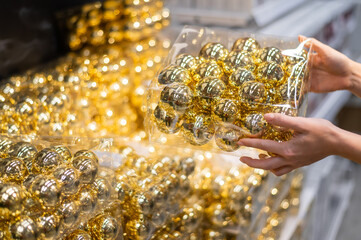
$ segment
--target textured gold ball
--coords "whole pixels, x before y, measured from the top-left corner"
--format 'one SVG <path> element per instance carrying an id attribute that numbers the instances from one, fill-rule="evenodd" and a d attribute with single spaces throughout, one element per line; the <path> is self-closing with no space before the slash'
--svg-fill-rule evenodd
<path id="1" fill-rule="evenodd" d="M 240 148 L 240 145 L 238 145 L 238 141 L 244 136 L 241 131 L 242 130 L 232 125 L 228 126 L 218 126 L 216 129 L 215 137 L 215 141 L 218 147 L 224 151 L 231 152 L 236 150 Z"/>
<path id="2" fill-rule="evenodd" d="M 93 239 L 114 240 L 118 238 L 121 231 L 121 226 L 120 226 L 115 218 L 109 215 L 103 214 L 101 214 L 89 220 L 87 226 L 88 230 L 90 233 Z"/>
<path id="3" fill-rule="evenodd" d="M 0 219 L 5 220 L 9 220 L 9 218 L 13 216 L 17 216 L 21 213 L 25 199 L 25 194 L 24 192 L 19 185 L 12 183 L 2 183 L 4 184 L 0 184 L 0 213 L 1 211 Z"/>
<path id="4" fill-rule="evenodd" d="M 287 60 L 287 64 L 292 65 L 294 65 L 301 61 L 304 61 L 308 59 L 308 53 L 307 51 L 303 49 L 303 50 L 293 55 L 285 55 L 285 59 Z"/>
<path id="5" fill-rule="evenodd" d="M 194 71 L 196 68 L 198 64 L 196 58 L 191 55 L 185 54 L 181 54 L 176 57 L 174 64 L 190 71 Z"/>
<path id="6" fill-rule="evenodd" d="M 65 199 L 57 209 L 57 213 L 60 217 L 61 215 L 61 223 L 66 227 L 72 226 L 78 219 L 80 214 L 80 211 L 79 202 L 72 199 Z"/>
<path id="7" fill-rule="evenodd" d="M 196 97 L 197 95 L 199 102 L 198 103 L 199 107 L 206 109 L 210 108 L 214 102 L 216 102 L 222 95 L 226 89 L 226 86 L 224 82 L 218 78 L 214 77 L 207 77 L 197 83 L 196 88 Z"/>
<path id="8" fill-rule="evenodd" d="M 95 179 L 93 183 L 93 188 L 97 195 L 98 200 L 101 201 L 105 201 L 109 199 L 111 195 L 112 191 L 112 187 L 108 180 L 107 179 L 98 177 L 98 178 Z"/>
<path id="9" fill-rule="evenodd" d="M 253 38 L 240 38 L 234 42 L 234 44 L 232 48 L 232 51 L 236 50 L 240 50 L 248 52 L 254 56 L 256 56 L 260 48 L 260 46 L 258 42 Z"/>
<path id="10" fill-rule="evenodd" d="M 57 215 L 53 214 L 46 214 L 36 219 L 38 233 L 38 237 L 41 239 L 48 240 L 57 238 L 59 233 L 60 223 L 60 219 Z"/>
<path id="11" fill-rule="evenodd" d="M 296 115 L 297 117 L 297 110 L 296 108 L 291 106 L 292 105 L 284 104 L 282 105 L 278 105 L 273 107 L 272 110 L 273 113 L 278 113 L 286 115 L 295 117 Z"/>
<path id="12" fill-rule="evenodd" d="M 30 191 L 34 197 L 38 199 L 43 206 L 48 207 L 54 207 L 59 203 L 61 192 L 61 188 L 59 184 L 56 179 L 50 176 L 48 176 L 38 175 L 32 182 L 30 187 Z"/>
<path id="13" fill-rule="evenodd" d="M 78 192 L 75 198 L 79 203 L 79 206 L 81 213 L 91 213 L 95 208 L 97 204 L 97 197 L 95 192 L 89 187 L 82 187 Z"/>
<path id="14" fill-rule="evenodd" d="M 289 65 L 287 68 L 287 73 L 289 74 L 290 78 L 299 80 L 300 81 L 305 78 L 305 74 L 307 63 L 306 61 L 301 61 L 293 65 Z"/>
<path id="15" fill-rule="evenodd" d="M 223 98 L 216 102 L 216 103 L 213 109 L 213 113 L 215 117 L 216 120 L 226 123 L 232 123 L 236 118 L 238 113 L 238 109 L 237 105 L 234 100 L 226 99 Z"/>
<path id="16" fill-rule="evenodd" d="M 230 74 L 239 68 L 242 68 L 247 69 L 251 71 L 254 71 L 256 67 L 252 57 L 248 52 L 239 50 L 234 50 L 236 51 L 231 51 L 230 53 L 224 61 L 223 64 L 223 68 L 226 73 Z"/>
<path id="17" fill-rule="evenodd" d="M 169 84 L 177 82 L 179 83 L 183 83 L 187 84 L 191 82 L 192 80 L 187 70 L 179 66 L 173 65 L 171 65 L 166 68 L 162 70 L 158 76 L 158 82 L 161 84 Z"/>
<path id="18" fill-rule="evenodd" d="M 78 156 L 74 158 L 72 163 L 73 163 L 74 168 L 78 170 L 79 172 L 79 179 L 81 184 L 88 184 L 93 182 L 97 174 L 98 170 L 98 164 L 94 158 L 92 158 L 85 156 Z"/>
<path id="19" fill-rule="evenodd" d="M 33 168 L 33 172 L 36 173 L 46 173 L 56 168 L 62 161 L 61 157 L 55 150 L 48 148 L 44 148 L 35 155 L 32 166 Z"/>
<path id="20" fill-rule="evenodd" d="M 186 110 L 191 106 L 192 102 L 193 95 L 191 89 L 187 86 L 185 84 L 179 83 L 175 83 L 170 85 L 164 87 L 164 88 L 161 93 L 160 100 L 164 103 L 166 103 L 173 107 L 176 111 L 184 112 Z"/>
<path id="21" fill-rule="evenodd" d="M 187 141 L 193 145 L 203 145 L 209 142 L 213 137 L 215 131 L 214 127 L 214 123 L 211 117 L 200 113 L 198 113 L 191 111 L 186 114 L 184 121 L 182 125 L 182 134 Z"/>
<path id="22" fill-rule="evenodd" d="M 12 223 L 11 222 L 10 229 L 11 235 L 13 239 L 21 239 L 34 240 L 38 239 L 38 229 L 35 221 L 29 217 L 27 216 L 22 216 L 17 219 L 17 220 Z"/>
<path id="23" fill-rule="evenodd" d="M 53 171 L 53 176 L 57 179 L 61 186 L 61 193 L 65 195 L 71 195 L 75 194 L 78 190 L 80 182 L 79 179 L 79 175 L 76 169 L 69 167 L 62 166 L 57 168 Z"/>
<path id="24" fill-rule="evenodd" d="M 281 50 L 275 47 L 265 47 L 260 51 L 259 56 L 260 60 L 264 62 L 274 62 L 280 65 L 282 64 L 284 60 L 283 57 Z"/>
<path id="25" fill-rule="evenodd" d="M 232 87 L 236 87 L 238 88 L 242 86 L 245 82 L 255 81 L 255 77 L 253 73 L 250 71 L 246 69 L 242 68 L 239 68 L 231 74 L 229 78 L 229 83 Z"/>
<path id="26" fill-rule="evenodd" d="M 195 75 L 194 77 L 198 80 L 200 80 L 207 77 L 217 77 L 221 78 L 223 76 L 223 72 L 221 67 L 214 61 L 204 61 L 203 63 L 199 64 L 195 71 Z"/>
<path id="27" fill-rule="evenodd" d="M 252 109 L 257 108 L 259 104 L 263 103 L 265 99 L 266 95 L 266 90 L 263 84 L 258 82 L 252 81 L 248 81 L 250 82 L 245 82 L 242 86 L 239 92 L 239 94 L 243 103 L 247 104 L 246 107 Z"/>
<path id="28" fill-rule="evenodd" d="M 300 97 L 301 93 L 301 87 L 299 83 L 298 85 L 292 84 L 287 84 L 287 83 L 280 86 L 279 91 L 283 101 L 285 102 L 289 102 L 288 101 L 297 103 Z"/>
<path id="29" fill-rule="evenodd" d="M 2 157 L 6 157 L 8 155 L 8 151 L 10 148 L 14 143 L 12 140 L 6 137 L 0 137 L 0 156 Z"/>
<path id="30" fill-rule="evenodd" d="M 86 231 L 79 229 L 77 229 L 73 231 L 65 237 L 65 240 L 92 240 L 92 238 Z"/>
<path id="31" fill-rule="evenodd" d="M 281 66 L 276 63 L 272 62 L 268 63 L 268 62 L 264 63 L 263 63 L 258 67 L 256 77 L 267 85 L 269 85 L 273 87 L 276 87 L 280 85 L 284 82 L 285 78 L 284 77 L 284 72 Z"/>
<path id="32" fill-rule="evenodd" d="M 33 159 L 34 157 L 37 153 L 38 152 L 36 147 L 30 143 L 26 142 L 19 142 L 15 144 L 14 144 L 9 148 L 8 152 L 10 156 L 16 157 L 22 159 L 24 162 L 29 171 L 31 171 L 32 167 Z"/>
<path id="33" fill-rule="evenodd" d="M 55 150 L 61 157 L 63 160 L 63 162 L 69 163 L 71 161 L 72 157 L 72 156 L 71 152 L 69 148 L 63 145 L 55 145 L 57 146 L 52 146 L 51 149 Z"/>
<path id="34" fill-rule="evenodd" d="M 92 159 L 97 163 L 99 163 L 99 160 L 97 156 L 93 151 L 87 150 L 81 150 L 77 151 L 74 155 L 74 159 L 75 158 L 79 156 L 84 156 Z"/>
<path id="35" fill-rule="evenodd" d="M 28 170 L 24 162 L 18 158 L 12 157 L 8 158 L 2 159 L 0 161 L 0 169 L 1 171 L 0 176 L 4 178 L 5 180 L 19 183 L 24 180 L 27 176 L 28 174 Z"/>
<path id="36" fill-rule="evenodd" d="M 167 133 L 175 133 L 179 131 L 181 126 L 181 115 L 178 113 L 172 108 L 163 104 L 160 104 L 155 108 L 154 113 L 154 117 L 157 128 L 162 132 Z"/>
<path id="37" fill-rule="evenodd" d="M 208 44 L 204 45 L 200 51 L 199 56 L 204 58 L 207 59 L 211 59 L 217 61 L 223 61 L 227 56 L 229 52 L 227 48 L 223 45 L 219 43 L 206 43 Z"/>
<path id="38" fill-rule="evenodd" d="M 244 126 L 246 129 L 248 133 L 246 133 L 250 136 L 254 136 L 257 137 L 261 136 L 267 127 L 267 123 L 262 114 L 257 113 L 254 113 L 247 115 L 245 118 Z"/>

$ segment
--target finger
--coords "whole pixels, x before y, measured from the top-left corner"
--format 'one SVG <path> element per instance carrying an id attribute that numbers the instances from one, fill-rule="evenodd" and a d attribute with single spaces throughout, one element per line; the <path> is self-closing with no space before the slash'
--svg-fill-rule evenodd
<path id="1" fill-rule="evenodd" d="M 271 140 L 260 139 L 250 138 L 245 138 L 240 140 L 239 140 L 238 144 L 241 146 L 245 146 L 255 148 L 264 150 L 268 152 L 272 152 L 273 153 L 278 154 L 282 153 L 284 146 L 283 148 L 283 143 L 281 143 Z"/>
<path id="2" fill-rule="evenodd" d="M 292 129 L 298 131 L 303 131 L 304 129 L 303 118 L 299 117 L 293 117 L 282 114 L 276 113 L 267 113 L 269 114 L 265 114 L 264 116 L 267 122 L 273 125 L 286 128 L 287 129 Z"/>
<path id="3" fill-rule="evenodd" d="M 259 160 L 261 159 L 254 159 L 247 157 L 242 157 L 240 160 L 244 163 L 251 167 L 256 168 L 267 170 L 278 169 L 284 167 L 286 167 L 286 163 L 287 164 L 283 158 L 279 157 L 273 157 L 265 159 Z"/>
<path id="4" fill-rule="evenodd" d="M 284 166 L 286 167 L 282 167 L 278 169 L 271 170 L 271 172 L 277 176 L 281 176 L 285 174 L 289 173 L 294 170 L 291 166 Z"/>
<path id="5" fill-rule="evenodd" d="M 309 48 L 312 47 L 312 51 L 313 50 L 317 52 L 322 53 L 327 52 L 329 47 L 321 42 L 314 38 L 308 38 L 302 35 L 299 35 L 298 38 L 299 42 L 303 42 L 307 40 L 310 40 L 304 45 Z"/>

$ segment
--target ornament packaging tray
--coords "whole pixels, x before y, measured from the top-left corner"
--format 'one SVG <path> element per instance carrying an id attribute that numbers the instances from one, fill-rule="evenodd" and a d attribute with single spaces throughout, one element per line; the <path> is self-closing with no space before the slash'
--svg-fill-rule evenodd
<path id="1" fill-rule="evenodd" d="M 312 62 L 312 46 L 306 42 L 300 43 L 295 38 L 283 38 L 267 35 L 217 30 L 205 28 L 185 26 L 173 45 L 158 74 L 148 88 L 147 99 L 148 110 L 145 125 L 152 143 L 166 144 L 180 147 L 191 146 L 203 150 L 227 152 L 237 156 L 248 154 L 248 150 L 238 147 L 237 140 L 247 137 L 270 139 L 278 141 L 287 141 L 293 136 L 292 131 L 268 125 L 263 116 L 266 113 L 275 112 L 295 116 L 305 116 L 307 105 L 307 93 L 309 88 L 308 73 L 309 66 Z"/>

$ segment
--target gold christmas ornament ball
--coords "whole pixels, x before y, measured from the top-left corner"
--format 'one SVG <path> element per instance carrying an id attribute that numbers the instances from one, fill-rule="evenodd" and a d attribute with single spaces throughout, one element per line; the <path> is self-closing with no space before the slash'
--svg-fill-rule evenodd
<path id="1" fill-rule="evenodd" d="M 19 239 L 34 240 L 38 239 L 38 229 L 35 221 L 31 218 L 27 216 L 21 216 L 11 223 L 10 227 L 11 237 L 14 239 Z"/>
<path id="2" fill-rule="evenodd" d="M 283 84 L 285 78 L 284 77 L 284 72 L 281 66 L 276 63 L 272 62 L 266 62 L 261 64 L 260 64 L 259 68 L 258 66 L 256 77 L 267 85 L 269 85 L 273 87 L 276 87 L 282 84 Z"/>
<path id="3" fill-rule="evenodd" d="M 182 125 L 182 134 L 185 139 L 190 143 L 193 145 L 203 145 L 209 142 L 213 137 L 215 131 L 213 119 L 209 116 L 199 113 L 191 111 L 187 113 L 184 119 L 184 121 Z"/>
<path id="4" fill-rule="evenodd" d="M 289 74 L 290 78 L 294 79 L 298 79 L 300 81 L 305 78 L 305 73 L 307 62 L 305 61 L 301 61 L 293 65 L 289 65 L 287 68 L 287 73 Z"/>
<path id="5" fill-rule="evenodd" d="M 60 185 L 54 177 L 48 176 L 38 175 L 32 182 L 30 187 L 30 191 L 33 196 L 40 201 L 41 204 L 45 207 L 55 207 L 59 202 L 61 194 L 61 187 Z"/>
<path id="6" fill-rule="evenodd" d="M 242 68 L 239 68 L 231 74 L 229 78 L 229 84 L 233 87 L 237 87 L 237 88 L 241 87 L 244 83 L 252 81 L 255 81 L 255 77 L 253 73 L 250 71 L 246 69 Z"/>
<path id="7" fill-rule="evenodd" d="M 88 230 L 90 233 L 93 239 L 112 240 L 116 240 L 118 236 L 121 231 L 121 227 L 118 223 L 116 219 L 109 215 L 103 214 L 101 214 L 89 220 L 87 226 Z"/>
<path id="8" fill-rule="evenodd" d="M 12 140 L 6 137 L 0 137 L 0 156 L 6 156 L 8 155 L 8 151 L 13 145 L 14 144 L 15 144 Z"/>
<path id="9" fill-rule="evenodd" d="M 83 213 L 91 213 L 95 208 L 97 204 L 97 196 L 93 189 L 91 187 L 87 186 L 85 186 L 80 189 L 75 197 L 76 201 L 80 202 L 79 203 L 80 212 Z"/>
<path id="10" fill-rule="evenodd" d="M 255 70 L 256 66 L 251 55 L 248 52 L 239 50 L 234 50 L 236 51 L 231 51 L 229 55 L 227 57 L 223 62 L 223 68 L 226 73 L 230 74 L 239 68 L 244 68 L 253 71 Z"/>
<path id="11" fill-rule="evenodd" d="M 208 43 L 204 45 L 200 51 L 199 56 L 204 58 L 207 59 L 211 59 L 217 61 L 223 61 L 227 56 L 229 52 L 227 48 L 223 45 L 219 43 Z"/>
<path id="12" fill-rule="evenodd" d="M 244 126 L 247 132 L 247 135 L 252 136 L 258 137 L 261 136 L 267 127 L 267 123 L 262 114 L 257 113 L 253 113 L 246 116 L 244 122 Z"/>
<path id="13" fill-rule="evenodd" d="M 44 148 L 35 155 L 32 166 L 34 174 L 35 173 L 46 173 L 52 170 L 58 166 L 62 161 L 61 156 L 54 150 L 50 148 Z"/>
<path id="14" fill-rule="evenodd" d="M 224 151 L 231 152 L 235 151 L 240 148 L 240 145 L 238 145 L 238 141 L 244 136 L 241 129 L 236 127 L 232 125 L 228 126 L 218 126 L 216 129 L 215 137 L 215 141 L 218 147 Z"/>
<path id="15" fill-rule="evenodd" d="M 96 192 L 98 200 L 101 201 L 105 201 L 109 199 L 111 195 L 112 191 L 112 187 L 108 180 L 107 179 L 98 177 L 98 178 L 95 179 L 92 185 L 95 192 Z"/>
<path id="16" fill-rule="evenodd" d="M 213 113 L 215 117 L 215 119 L 221 122 L 228 123 L 232 123 L 237 117 L 238 111 L 238 107 L 234 100 L 226 99 L 223 98 L 218 101 L 217 101 L 213 109 Z"/>
<path id="17" fill-rule="evenodd" d="M 55 145 L 57 146 L 52 146 L 51 149 L 55 150 L 61 157 L 63 161 L 63 162 L 68 163 L 71 161 L 72 157 L 72 156 L 71 152 L 69 148 L 63 145 Z"/>
<path id="18" fill-rule="evenodd" d="M 153 114 L 156 125 L 159 130 L 164 133 L 175 133 L 179 131 L 181 126 L 181 121 L 182 119 L 180 114 L 178 113 L 172 108 L 163 104 L 159 104 L 155 109 Z"/>
<path id="19" fill-rule="evenodd" d="M 3 220 L 9 220 L 9 218 L 13 216 L 17 216 L 22 212 L 24 203 L 25 201 L 25 193 L 19 185 L 12 183 L 4 183 L 0 184 L 0 213 L 1 211 L 0 219 Z"/>
<path id="20" fill-rule="evenodd" d="M 300 85 L 291 84 L 291 85 L 286 83 L 286 84 L 281 85 L 279 89 L 279 92 L 281 96 L 283 101 L 287 102 L 288 101 L 298 102 L 301 93 L 301 89 Z"/>
<path id="21" fill-rule="evenodd" d="M 80 211 L 79 202 L 72 199 L 65 199 L 57 209 L 57 213 L 61 218 L 61 223 L 66 227 L 71 226 L 78 220 L 80 213 Z"/>
<path id="22" fill-rule="evenodd" d="M 262 49 L 259 54 L 259 57 L 262 62 L 274 62 L 280 65 L 283 63 L 284 59 L 281 50 L 275 47 L 266 47 Z"/>
<path id="23" fill-rule="evenodd" d="M 256 56 L 260 48 L 260 44 L 253 38 L 240 38 L 234 42 L 234 44 L 232 48 L 232 51 L 236 50 L 240 50 L 248 52 L 254 56 Z"/>
<path id="24" fill-rule="evenodd" d="M 306 50 L 302 49 L 301 51 L 293 55 L 285 55 L 285 58 L 287 62 L 287 64 L 292 65 L 294 65 L 301 61 L 306 61 L 308 58 L 308 52 Z"/>
<path id="25" fill-rule="evenodd" d="M 188 109 L 191 105 L 193 96 L 192 92 L 190 88 L 184 84 L 180 83 L 176 83 L 169 85 L 164 87 L 164 88 L 161 93 L 160 100 L 164 103 L 166 103 L 173 107 L 176 111 L 183 112 Z"/>
<path id="26" fill-rule="evenodd" d="M 213 103 L 219 99 L 226 89 L 226 86 L 224 82 L 218 78 L 214 77 L 207 77 L 198 82 L 196 86 L 196 96 L 202 101 L 198 104 L 203 108 L 209 108 L 211 105 Z"/>
<path id="27" fill-rule="evenodd" d="M 7 181 L 16 182 L 20 183 L 21 182 L 26 178 L 28 174 L 28 170 L 24 162 L 18 158 L 12 157 L 8 157 L 10 158 L 1 159 L 0 162 L 0 169 L 1 171 L 0 176 Z"/>
<path id="28" fill-rule="evenodd" d="M 81 150 L 77 151 L 74 155 L 74 159 L 75 158 L 79 156 L 84 156 L 92 159 L 97 163 L 99 163 L 99 160 L 97 156 L 93 151 L 89 150 Z"/>
<path id="29" fill-rule="evenodd" d="M 58 237 L 60 225 L 60 219 L 57 215 L 53 214 L 43 214 L 45 215 L 41 216 L 35 220 L 37 224 L 38 233 L 38 237 L 41 239 L 48 240 L 54 239 Z"/>
<path id="30" fill-rule="evenodd" d="M 265 99 L 266 95 L 266 88 L 265 90 L 264 84 L 258 82 L 252 81 L 248 81 L 250 82 L 245 82 L 242 86 L 239 92 L 239 94 L 243 103 L 246 103 L 248 108 L 253 108 L 257 107 L 257 104 L 263 103 Z"/>
<path id="31" fill-rule="evenodd" d="M 165 85 L 177 82 L 179 83 L 183 83 L 187 84 L 191 82 L 192 80 L 190 76 L 188 71 L 184 68 L 179 66 L 173 65 L 171 65 L 161 71 L 158 76 L 158 82 L 161 84 L 165 84 Z"/>
<path id="32" fill-rule="evenodd" d="M 181 54 L 176 57 L 174 64 L 188 70 L 189 71 L 191 71 L 195 70 L 198 64 L 197 61 L 197 59 L 191 55 L 187 54 Z"/>
<path id="33" fill-rule="evenodd" d="M 93 182 L 97 174 L 98 170 L 98 164 L 94 158 L 89 157 L 80 155 L 74 158 L 72 163 L 75 169 L 79 171 L 79 179 L 81 184 L 89 184 Z"/>
<path id="34" fill-rule="evenodd" d="M 273 107 L 272 110 L 273 113 L 278 113 L 286 115 L 295 117 L 296 115 L 297 117 L 297 110 L 296 108 L 291 106 L 292 105 L 284 104 L 282 105 L 278 105 Z"/>
<path id="35" fill-rule="evenodd" d="M 78 190 L 80 182 L 79 179 L 79 175 L 76 169 L 72 167 L 69 167 L 61 166 L 57 168 L 53 171 L 53 176 L 57 179 L 61 186 L 61 193 L 65 195 L 71 195 L 75 194 Z"/>
<path id="36" fill-rule="evenodd" d="M 86 231 L 79 229 L 77 229 L 73 231 L 65 237 L 65 240 L 92 240 L 92 238 Z"/>
<path id="37" fill-rule="evenodd" d="M 194 76 L 198 81 L 204 78 L 209 77 L 215 77 L 222 78 L 223 74 L 222 68 L 214 61 L 204 61 L 203 63 L 199 64 L 195 71 L 195 75 Z"/>
<path id="38" fill-rule="evenodd" d="M 34 157 L 37 153 L 38 152 L 36 147 L 32 144 L 27 142 L 18 142 L 14 144 L 9 148 L 8 152 L 10 156 L 15 157 L 22 159 L 25 163 L 29 171 L 31 170 L 32 166 L 32 162 Z"/>

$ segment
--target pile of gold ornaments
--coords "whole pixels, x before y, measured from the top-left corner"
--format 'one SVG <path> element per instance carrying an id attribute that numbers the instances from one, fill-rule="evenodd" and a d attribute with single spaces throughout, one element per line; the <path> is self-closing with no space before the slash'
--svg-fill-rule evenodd
<path id="1" fill-rule="evenodd" d="M 208 43 L 204 45 L 197 56 L 182 54 L 176 57 L 172 64 L 163 69 L 158 76 L 158 83 L 162 86 L 158 104 L 152 112 L 152 118 L 159 130 L 164 133 L 171 134 L 180 133 L 187 142 L 193 145 L 203 145 L 209 143 L 214 136 L 217 147 L 225 151 L 234 151 L 238 149 L 237 141 L 244 137 L 256 137 L 284 141 L 292 137 L 292 133 L 271 127 L 265 121 L 263 114 L 269 112 L 281 113 L 293 116 L 297 115 L 297 111 L 302 104 L 305 87 L 306 73 L 308 58 L 308 53 L 304 50 L 291 57 L 283 55 L 280 49 L 273 47 L 262 47 L 254 38 L 242 38 L 235 41 L 231 51 L 219 43 Z"/>
<path id="2" fill-rule="evenodd" d="M 80 52 L 72 53 L 45 66 L 30 70 L 23 74 L 11 77 L 0 86 L 0 132 L 4 134 L 32 134 L 43 135 L 100 137 L 105 136 L 130 136 L 138 140 L 144 139 L 145 135 L 143 124 L 143 117 L 145 109 L 143 102 L 146 84 L 145 80 L 150 79 L 156 74 L 156 70 L 162 59 L 166 54 L 170 45 L 170 40 L 161 36 L 146 39 L 136 43 L 106 45 L 95 48 L 85 48 Z"/>
<path id="3" fill-rule="evenodd" d="M 165 27 L 169 25 L 169 10 L 165 8 L 163 0 L 104 0 L 106 1 L 93 3 L 82 6 L 80 10 L 67 17 L 66 26 L 68 30 L 68 45 L 71 50 L 77 50 L 86 45 L 100 46 L 99 45 L 118 43 L 124 41 L 138 41 L 153 36 Z"/>

